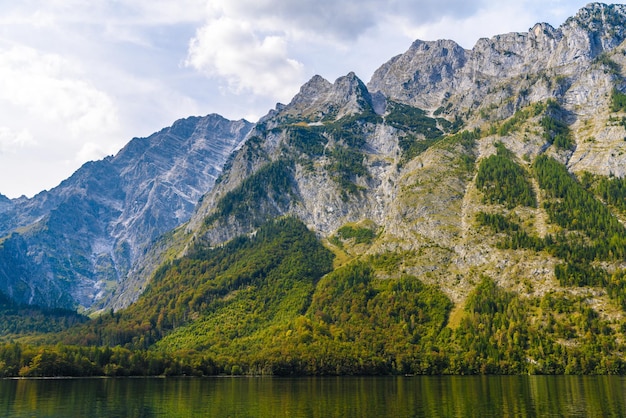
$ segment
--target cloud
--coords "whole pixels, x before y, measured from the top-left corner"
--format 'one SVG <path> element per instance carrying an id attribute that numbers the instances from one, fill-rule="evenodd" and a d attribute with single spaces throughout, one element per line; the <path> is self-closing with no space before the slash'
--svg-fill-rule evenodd
<path id="1" fill-rule="evenodd" d="M 0 2 L 0 21 L 4 24 L 20 24 L 39 25 L 43 23 L 49 26 L 59 24 L 101 25 L 112 22 L 118 23 L 125 22 L 136 25 L 168 25 L 189 22 L 203 21 L 207 0 L 178 0 L 174 3 L 170 0 L 93 0 L 87 2 L 83 0 L 36 0 L 34 1 L 8 2 Z"/>
<path id="2" fill-rule="evenodd" d="M 41 53 L 33 48 L 22 46 L 14 46 L 7 49 L 0 49 L 0 99 L 27 114 L 34 119 L 40 119 L 44 122 L 66 127 L 70 139 L 78 139 L 87 135 L 97 135 L 101 132 L 113 131 L 117 130 L 117 111 L 111 99 L 103 92 L 94 87 L 81 74 L 77 64 L 57 55 Z"/>
<path id="3" fill-rule="evenodd" d="M 5 126 L 0 126 L 0 155 L 7 154 L 14 154 L 19 150 L 26 147 L 32 146 L 36 144 L 31 133 L 28 129 L 22 129 L 17 131 Z"/>
<path id="4" fill-rule="evenodd" d="M 41 184 L 51 188 L 76 169 L 75 162 L 68 168 L 66 161 L 73 161 L 86 155 L 81 150 L 85 142 L 100 143 L 103 152 L 99 155 L 92 153 L 91 157 L 100 158 L 111 152 L 106 145 L 113 143 L 112 138 L 119 136 L 120 127 L 117 106 L 107 93 L 95 87 L 78 62 L 56 54 L 46 53 L 30 47 L 16 44 L 10 45 L 0 44 L 0 106 L 3 116 L 0 128 L 0 176 L 4 179 L 18 178 L 26 183 L 28 177 L 32 178 L 31 183 L 39 182 L 39 189 L 22 190 L 18 193 L 32 193 L 41 190 Z M 17 195 L 12 184 L 3 184 L 2 194 Z M 57 169 L 47 172 L 42 171 L 42 167 L 57 164 Z M 13 160 L 18 160 L 20 164 L 15 164 Z"/>
<path id="5" fill-rule="evenodd" d="M 224 80 L 227 88 L 236 94 L 249 93 L 270 97 L 279 101 L 287 101 L 297 92 L 299 87 L 312 74 L 307 74 L 304 64 L 297 54 L 298 43 L 303 41 L 329 43 L 341 39 L 354 39 L 367 27 L 375 24 L 367 6 L 326 0 L 290 2 L 280 2 L 275 0 L 253 1 L 249 0 L 233 1 L 211 1 L 207 7 L 207 21 L 197 31 L 190 43 L 185 65 L 193 68 L 210 77 Z"/>
<path id="6" fill-rule="evenodd" d="M 248 90 L 256 94 L 275 96 L 281 98 L 288 97 L 301 82 L 303 75 L 303 64 L 289 57 L 287 47 L 288 40 L 285 35 L 265 33 L 256 29 L 251 23 L 226 17 L 221 17 L 199 29 L 189 48 L 189 54 L 186 64 L 211 76 L 216 76 L 224 78 L 232 90 L 238 92 Z"/>
<path id="7" fill-rule="evenodd" d="M 253 24 L 257 29 L 268 32 L 280 30 L 291 37 L 316 36 L 323 38 L 356 39 L 364 30 L 376 24 L 376 5 L 380 2 L 372 1 L 347 1 L 339 2 L 335 0 L 303 0 L 296 2 L 286 2 L 278 0 L 265 0 L 261 1 L 247 0 L 232 1 L 223 0 L 209 2 L 209 19 L 224 17 L 236 18 Z"/>

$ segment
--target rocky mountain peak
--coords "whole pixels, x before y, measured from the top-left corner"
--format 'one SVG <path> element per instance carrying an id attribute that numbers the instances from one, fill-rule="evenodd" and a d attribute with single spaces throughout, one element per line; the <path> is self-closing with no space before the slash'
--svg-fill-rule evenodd
<path id="1" fill-rule="evenodd" d="M 335 82 L 331 83 L 319 75 L 314 76 L 302 86 L 298 94 L 286 105 L 279 105 L 265 117 L 259 121 L 263 123 L 269 123 L 269 126 L 277 126 L 287 121 L 293 121 L 297 120 L 309 122 L 331 121 L 349 115 L 372 109 L 372 99 L 365 84 L 358 78 L 353 71 L 345 76 L 339 77 Z"/>
<path id="2" fill-rule="evenodd" d="M 626 5 L 609 5 L 592 3 L 581 10 L 557 29 L 546 23 L 537 23 L 528 32 L 503 34 L 479 39 L 471 50 L 465 50 L 452 41 L 443 40 L 431 42 L 416 40 L 405 53 L 393 58 L 377 70 L 368 84 L 371 93 L 380 92 L 389 98 L 431 111 L 447 106 L 452 112 L 465 111 L 484 105 L 495 106 L 505 99 L 513 97 L 520 93 L 526 97 L 519 100 L 517 106 L 529 103 L 527 99 L 539 100 L 560 93 L 552 86 L 526 82 L 550 74 L 559 74 L 561 82 L 571 77 L 579 77 L 600 54 L 611 51 L 626 39 Z M 502 96 L 496 94 L 503 79 L 519 77 L 520 81 Z M 501 116 L 510 116 L 515 109 L 515 104 Z"/>
<path id="3" fill-rule="evenodd" d="M 465 66 L 467 61 L 467 51 L 453 41 L 445 40 L 430 42 L 417 40 L 411 46 L 406 53 L 396 56 L 376 70 L 368 84 L 369 91 L 374 92 L 381 91 L 385 96 L 421 107 L 431 107 L 443 100 L 447 90 L 453 88 L 456 83 L 455 77 L 459 70 Z"/>
<path id="4" fill-rule="evenodd" d="M 577 26 L 587 31 L 598 35 L 606 40 L 614 40 L 623 37 L 624 29 L 624 20 L 626 20 L 626 5 L 618 4 L 591 3 L 582 8 L 573 16 L 567 19 L 560 29 L 564 29 Z M 617 46 L 609 44 L 604 44 L 604 48 L 611 48 Z"/>
<path id="5" fill-rule="evenodd" d="M 118 154 L 99 161 L 88 162 L 54 189 L 38 194 L 33 199 L 0 200 L 0 291 L 20 302 L 59 307 L 74 307 L 78 305 L 88 308 L 105 301 L 118 286 L 123 289 L 129 276 L 149 246 L 161 235 L 188 220 L 200 197 L 211 189 L 227 158 L 243 141 L 254 125 L 244 120 L 231 121 L 214 114 L 203 117 L 191 117 L 179 120 L 147 138 L 133 138 Z M 127 305 L 138 293 L 125 294 L 121 290 L 114 295 L 115 306 Z M 142 284 L 133 283 L 139 288 Z"/>
<path id="6" fill-rule="evenodd" d="M 11 206 L 12 204 L 11 200 L 7 197 L 1 194 L 0 195 L 0 213 L 3 212 Z"/>
<path id="7" fill-rule="evenodd" d="M 297 104 L 306 104 L 310 106 L 314 103 L 319 100 L 332 89 L 332 83 L 325 79 L 319 75 L 315 75 L 306 83 L 301 87 L 299 93 L 294 97 L 290 103 L 291 107 Z"/>
<path id="8" fill-rule="evenodd" d="M 338 107 L 337 113 L 335 118 L 339 119 L 342 117 L 358 113 L 372 109 L 372 99 L 368 90 L 364 83 L 358 78 L 354 72 L 351 72 L 345 76 L 338 78 L 334 83 L 328 98 L 332 102 Z"/>
<path id="9" fill-rule="evenodd" d="M 626 22 L 626 5 L 609 5 L 598 3 L 592 3 L 581 9 L 576 15 L 567 20 L 559 29 L 567 41 L 558 48 L 557 54 L 561 56 L 560 61 L 564 63 L 573 60 L 590 60 L 616 47 L 626 39 L 626 33 L 624 29 Z"/>

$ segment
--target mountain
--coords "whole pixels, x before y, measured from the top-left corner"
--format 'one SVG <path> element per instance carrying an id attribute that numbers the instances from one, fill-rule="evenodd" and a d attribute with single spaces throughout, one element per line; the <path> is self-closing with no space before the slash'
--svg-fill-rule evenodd
<path id="1" fill-rule="evenodd" d="M 243 141 L 253 124 L 242 120 L 233 123 L 215 114 L 204 117 L 192 117 L 175 122 L 172 126 L 145 138 L 135 138 L 116 155 L 99 161 L 86 163 L 69 178 L 52 190 L 43 192 L 30 199 L 0 200 L 0 273 L 0 290 L 18 302 L 52 307 L 75 308 L 79 306 L 90 308 L 106 303 L 107 299 L 132 271 L 134 266 L 152 242 L 164 233 L 187 221 L 200 197 L 211 189 L 227 158 Z"/>
<path id="2" fill-rule="evenodd" d="M 7 197 L 1 194 L 0 195 L 0 212 L 3 212 L 9 208 L 12 204 L 11 200 Z"/>
<path id="3" fill-rule="evenodd" d="M 368 220 L 384 230 L 383 246 L 414 248 L 424 239 L 442 243 L 456 255 L 470 250 L 460 238 L 466 236 L 471 213 L 464 213 L 475 206 L 475 169 L 496 150 L 494 144 L 502 142 L 513 154 L 515 162 L 527 166 L 539 155 L 548 154 L 577 172 L 622 176 L 626 158 L 623 152 L 623 126 L 613 121 L 619 115 L 610 110 L 613 90 L 623 88 L 622 65 L 624 7 L 591 4 L 557 29 L 539 23 L 526 34 L 508 34 L 480 40 L 470 52 L 449 41 L 415 42 L 407 52 L 389 61 L 376 71 L 367 87 L 352 73 L 331 84 L 316 75 L 288 105 L 280 105 L 255 127 L 248 141 L 234 157 L 213 191 L 203 199 L 186 229 L 213 246 L 253 229 L 265 220 L 287 214 L 295 215 L 322 236 L 330 236 L 344 224 Z M 480 130 L 470 145 L 449 135 L 461 129 Z M 559 129 L 567 133 L 567 144 L 563 143 Z M 416 181 L 429 186 L 414 187 Z M 246 204 L 255 201 L 253 208 Z"/>
<path id="4" fill-rule="evenodd" d="M 375 346 L 394 359 L 407 343 L 415 351 L 407 371 L 415 371 L 421 350 L 432 350 L 428 362 L 457 360 L 474 372 L 491 361 L 493 370 L 564 372 L 567 359 L 596 356 L 623 364 L 623 340 L 626 239 L 624 203 L 625 128 L 626 6 L 591 4 L 557 29 L 538 23 L 528 33 L 503 35 L 480 40 L 472 50 L 464 50 L 451 41 L 415 42 L 408 51 L 384 64 L 366 85 L 353 72 L 331 83 L 315 75 L 286 106 L 281 104 L 258 122 L 241 148 L 230 158 L 214 188 L 200 202 L 189 222 L 159 248 L 180 248 L 179 258 L 162 265 L 139 305 L 120 314 L 130 329 L 146 323 L 158 323 L 151 343 L 172 350 L 186 348 L 208 351 L 225 365 L 240 359 L 252 373 L 257 362 L 281 357 L 269 347 L 272 340 L 294 359 L 296 373 L 329 373 L 312 367 L 312 350 L 341 350 L 358 364 L 359 352 L 376 357 Z M 219 270 L 212 251 L 229 248 L 283 217 L 304 223 L 334 254 L 333 272 L 315 280 L 315 286 L 297 307 L 276 295 L 292 296 L 262 281 L 272 267 L 246 268 L 246 261 L 233 261 L 232 270 Z M 471 361 L 454 356 L 492 344 L 496 337 L 518 357 L 500 365 L 484 351 Z M 528 336 L 544 337 L 551 354 L 541 358 L 538 341 Z M 420 330 L 411 325 L 411 315 L 423 317 Z M 494 314 L 509 315 L 509 319 L 492 324 Z M 403 302 L 394 307 L 390 300 L 394 291 Z M 608 370 L 578 365 L 569 370 Z M 186 280 L 201 280 L 188 287 L 178 288 Z M 453 372 L 449 365 L 428 370 Z M 414 296 L 422 307 L 406 305 Z M 262 306 L 279 314 L 265 316 Z M 147 306 L 163 306 L 149 315 Z M 373 335 L 362 333 L 373 322 Z M 311 343 L 298 345 L 298 337 Z M 388 323 L 380 315 L 392 315 Z"/>
<path id="5" fill-rule="evenodd" d="M 589 4 L 558 28 L 538 23 L 526 33 L 513 33 L 480 40 L 472 50 L 465 50 L 451 41 L 415 42 L 407 51 L 382 65 L 367 84 L 352 72 L 332 82 L 315 75 L 288 104 L 279 104 L 253 126 L 247 125 L 211 189 L 201 197 L 185 223 L 147 244 L 109 299 L 102 299 L 109 312 L 65 332 L 41 337 L 52 344 L 122 347 L 115 356 L 99 354 L 82 362 L 95 374 L 139 374 L 149 366 L 154 374 L 326 374 L 626 373 L 626 187 L 626 5 Z M 2 256 L 11 257 L 13 270 L 31 278 L 27 234 L 61 225 L 44 216 L 47 224 L 18 231 L 4 239 Z M 77 231 L 91 229 L 96 206 L 74 200 L 60 211 L 93 215 L 68 222 Z M 22 375 L 46 374 L 35 362 Z M 26 214 L 40 217 L 42 205 Z M 83 350 L 58 352 L 86 356 Z M 105 178 L 84 175 L 83 182 Z"/>

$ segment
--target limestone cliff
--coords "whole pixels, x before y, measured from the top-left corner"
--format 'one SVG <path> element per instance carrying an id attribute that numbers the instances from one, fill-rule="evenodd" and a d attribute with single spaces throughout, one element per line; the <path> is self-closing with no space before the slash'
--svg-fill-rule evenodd
<path id="1" fill-rule="evenodd" d="M 40 193 L 31 199 L 24 198 L 0 202 L 0 263 L 0 291 L 20 302 L 57 307 L 89 307 L 107 302 L 107 298 L 127 277 L 155 239 L 164 233 L 187 221 L 200 197 L 211 189 L 227 157 L 241 143 L 252 127 L 248 121 L 231 122 L 217 115 L 204 117 L 193 117 L 177 121 L 171 126 L 147 138 L 135 138 L 115 156 L 88 163 L 54 189 Z"/>

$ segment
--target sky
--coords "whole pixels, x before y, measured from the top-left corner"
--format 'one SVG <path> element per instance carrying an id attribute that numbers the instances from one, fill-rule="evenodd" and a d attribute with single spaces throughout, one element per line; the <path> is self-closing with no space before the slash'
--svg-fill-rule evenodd
<path id="1" fill-rule="evenodd" d="M 366 83 L 376 69 L 392 57 L 407 50 L 414 40 L 451 39 L 470 50 L 479 38 L 510 32 L 527 32 L 535 23 L 546 22 L 557 27 L 588 2 L 573 0 L 186 0 L 0 0 L 0 193 L 12 198 L 52 189 L 88 161 L 115 154 L 134 137 L 146 137 L 181 118 L 216 113 L 233 120 L 244 118 L 254 122 L 279 103 L 288 103 L 306 81 L 317 73 L 331 82 L 352 70 Z"/>

